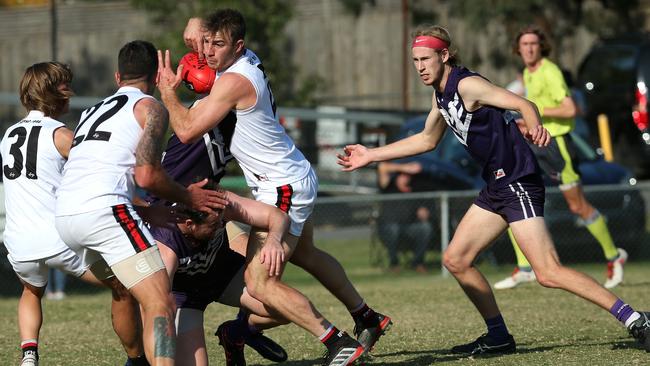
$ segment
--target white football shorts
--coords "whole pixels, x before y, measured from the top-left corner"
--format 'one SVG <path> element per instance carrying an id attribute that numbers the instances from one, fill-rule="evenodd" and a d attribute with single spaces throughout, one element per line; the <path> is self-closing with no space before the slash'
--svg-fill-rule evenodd
<path id="1" fill-rule="evenodd" d="M 284 212 L 288 214 L 291 221 L 289 233 L 295 236 L 300 236 L 305 222 L 312 214 L 314 207 L 318 189 L 318 180 L 313 169 L 310 169 L 309 174 L 302 179 L 293 183 L 274 188 L 269 188 L 253 187 L 252 192 L 254 197 L 257 201 L 278 207 Z"/>
<path id="2" fill-rule="evenodd" d="M 76 215 L 57 216 L 55 222 L 57 230 L 65 243 L 89 264 L 99 260 L 98 256 L 104 259 L 120 281 L 128 288 L 160 269 L 162 261 L 155 245 L 154 240 L 141 218 L 130 204 L 118 205 Z M 141 253 L 128 271 L 125 275 L 125 269 L 115 265 Z M 143 254 L 146 258 L 140 259 Z M 153 247 L 154 250 L 147 250 Z M 156 258 L 147 258 L 152 256 Z"/>
<path id="3" fill-rule="evenodd" d="M 67 249 L 59 253 L 45 258 L 28 261 L 15 261 L 9 253 L 7 257 L 13 269 L 19 278 L 30 285 L 37 287 L 45 287 L 48 281 L 49 269 L 54 268 L 58 269 L 66 273 L 80 278 L 90 266 L 84 263 L 71 249 Z"/>

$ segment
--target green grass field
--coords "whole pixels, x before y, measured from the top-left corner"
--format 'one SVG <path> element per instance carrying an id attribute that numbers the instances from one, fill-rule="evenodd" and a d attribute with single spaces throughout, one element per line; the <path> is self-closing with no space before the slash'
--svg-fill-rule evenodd
<path id="1" fill-rule="evenodd" d="M 624 329 L 611 315 L 591 304 L 558 290 L 548 290 L 534 284 L 496 294 L 508 326 L 518 342 L 519 352 L 511 355 L 489 358 L 460 358 L 447 352 L 452 345 L 474 339 L 484 332 L 484 324 L 453 279 L 446 279 L 437 274 L 422 276 L 409 271 L 395 276 L 368 265 L 368 243 L 356 241 L 332 241 L 321 245 L 340 259 L 351 278 L 370 305 L 394 318 L 395 324 L 391 331 L 378 343 L 368 364 L 383 365 L 650 365 L 650 355 L 637 346 Z M 45 319 L 40 341 L 41 365 L 124 365 L 125 356 L 110 326 L 110 295 L 106 291 L 88 295 L 71 293 L 64 301 L 44 301 Z M 286 347 L 290 358 L 286 365 L 319 365 L 323 346 L 305 331 L 292 324 L 266 333 Z M 353 324 L 345 309 L 308 275 L 290 267 L 286 275 L 286 280 L 309 296 L 325 316 L 341 328 L 351 331 Z M 0 365 L 17 365 L 19 361 L 19 343 L 16 319 L 17 298 L 0 298 Z M 640 309 L 650 310 L 650 268 L 647 263 L 629 263 L 626 268 L 626 284 L 616 289 L 618 295 Z M 207 309 L 205 324 L 211 365 L 224 365 L 224 357 L 213 331 L 221 321 L 234 317 L 236 309 L 214 304 Z M 493 282 L 508 274 L 511 269 L 482 265 L 489 280 Z M 581 265 L 580 269 L 603 281 L 604 265 Z M 249 365 L 269 365 L 249 349 L 247 355 Z"/>

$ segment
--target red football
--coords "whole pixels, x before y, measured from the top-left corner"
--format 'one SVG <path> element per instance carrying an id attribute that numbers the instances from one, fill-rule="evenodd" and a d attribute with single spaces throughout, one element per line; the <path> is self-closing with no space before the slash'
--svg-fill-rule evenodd
<path id="1" fill-rule="evenodd" d="M 208 66 L 204 59 L 200 60 L 196 52 L 189 52 L 182 57 L 179 63 L 183 65 L 182 75 L 182 79 L 185 85 L 191 90 L 198 94 L 202 94 L 209 93 L 215 80 L 216 72 Z"/>

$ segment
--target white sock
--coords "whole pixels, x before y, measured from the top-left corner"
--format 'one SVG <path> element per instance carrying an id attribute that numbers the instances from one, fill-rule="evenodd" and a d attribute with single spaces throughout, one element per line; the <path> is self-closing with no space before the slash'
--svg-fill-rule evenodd
<path id="1" fill-rule="evenodd" d="M 38 345 L 38 340 L 36 339 L 26 339 L 21 341 L 21 348 L 25 345 L 31 343 Z"/>
<path id="2" fill-rule="evenodd" d="M 628 327 L 635 321 L 641 317 L 641 315 L 637 312 L 635 311 L 634 313 L 630 315 L 630 316 L 625 322 L 625 326 Z"/>
<path id="3" fill-rule="evenodd" d="M 333 325 L 330 325 L 320 337 L 319 335 L 319 340 L 322 342 L 330 333 L 334 327 Z"/>

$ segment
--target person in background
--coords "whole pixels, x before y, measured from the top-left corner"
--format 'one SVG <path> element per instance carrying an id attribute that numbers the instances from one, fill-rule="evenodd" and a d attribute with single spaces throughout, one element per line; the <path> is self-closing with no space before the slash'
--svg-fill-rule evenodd
<path id="1" fill-rule="evenodd" d="M 65 298 L 65 288 L 67 280 L 66 274 L 59 270 L 54 268 L 50 268 L 48 278 L 49 276 L 48 284 L 46 288 L 46 298 L 49 300 L 61 300 Z"/>
<path id="2" fill-rule="evenodd" d="M 610 233 L 605 219 L 596 208 L 592 206 L 585 196 L 580 181 L 580 176 L 575 158 L 575 149 L 570 133 L 575 127 L 575 119 L 578 109 L 559 67 L 548 59 L 551 49 L 545 34 L 539 29 L 533 26 L 528 26 L 520 31 L 515 40 L 513 51 L 520 56 L 525 65 L 523 73 L 526 95 L 539 109 L 543 124 L 548 130 L 552 137 L 550 146 L 543 148 L 530 145 L 542 170 L 560 189 L 572 213 L 578 216 L 600 245 L 607 260 L 607 278 L 604 284 L 605 288 L 614 288 L 623 281 L 624 273 L 623 267 L 628 258 L 628 254 L 624 249 L 616 247 Z M 519 248 L 515 239 L 509 230 L 509 235 L 516 253 L 518 265 L 510 276 L 494 284 L 494 289 L 507 289 L 515 287 L 522 283 L 535 281 L 536 277 L 528 261 Z"/>
<path id="3" fill-rule="evenodd" d="M 389 258 L 389 271 L 398 273 L 400 269 L 398 253 L 401 246 L 413 250 L 413 257 L 411 266 L 417 273 L 428 273 L 424 263 L 425 255 L 431 241 L 433 233 L 433 229 L 430 221 L 431 215 L 429 208 L 419 202 L 413 200 L 403 201 L 395 201 L 391 200 L 382 202 L 377 228 L 379 237 L 387 249 Z M 414 162 L 380 162 L 377 167 L 377 173 L 379 189 L 382 194 L 415 192 L 417 189 L 412 185 L 422 171 L 422 164 Z"/>

